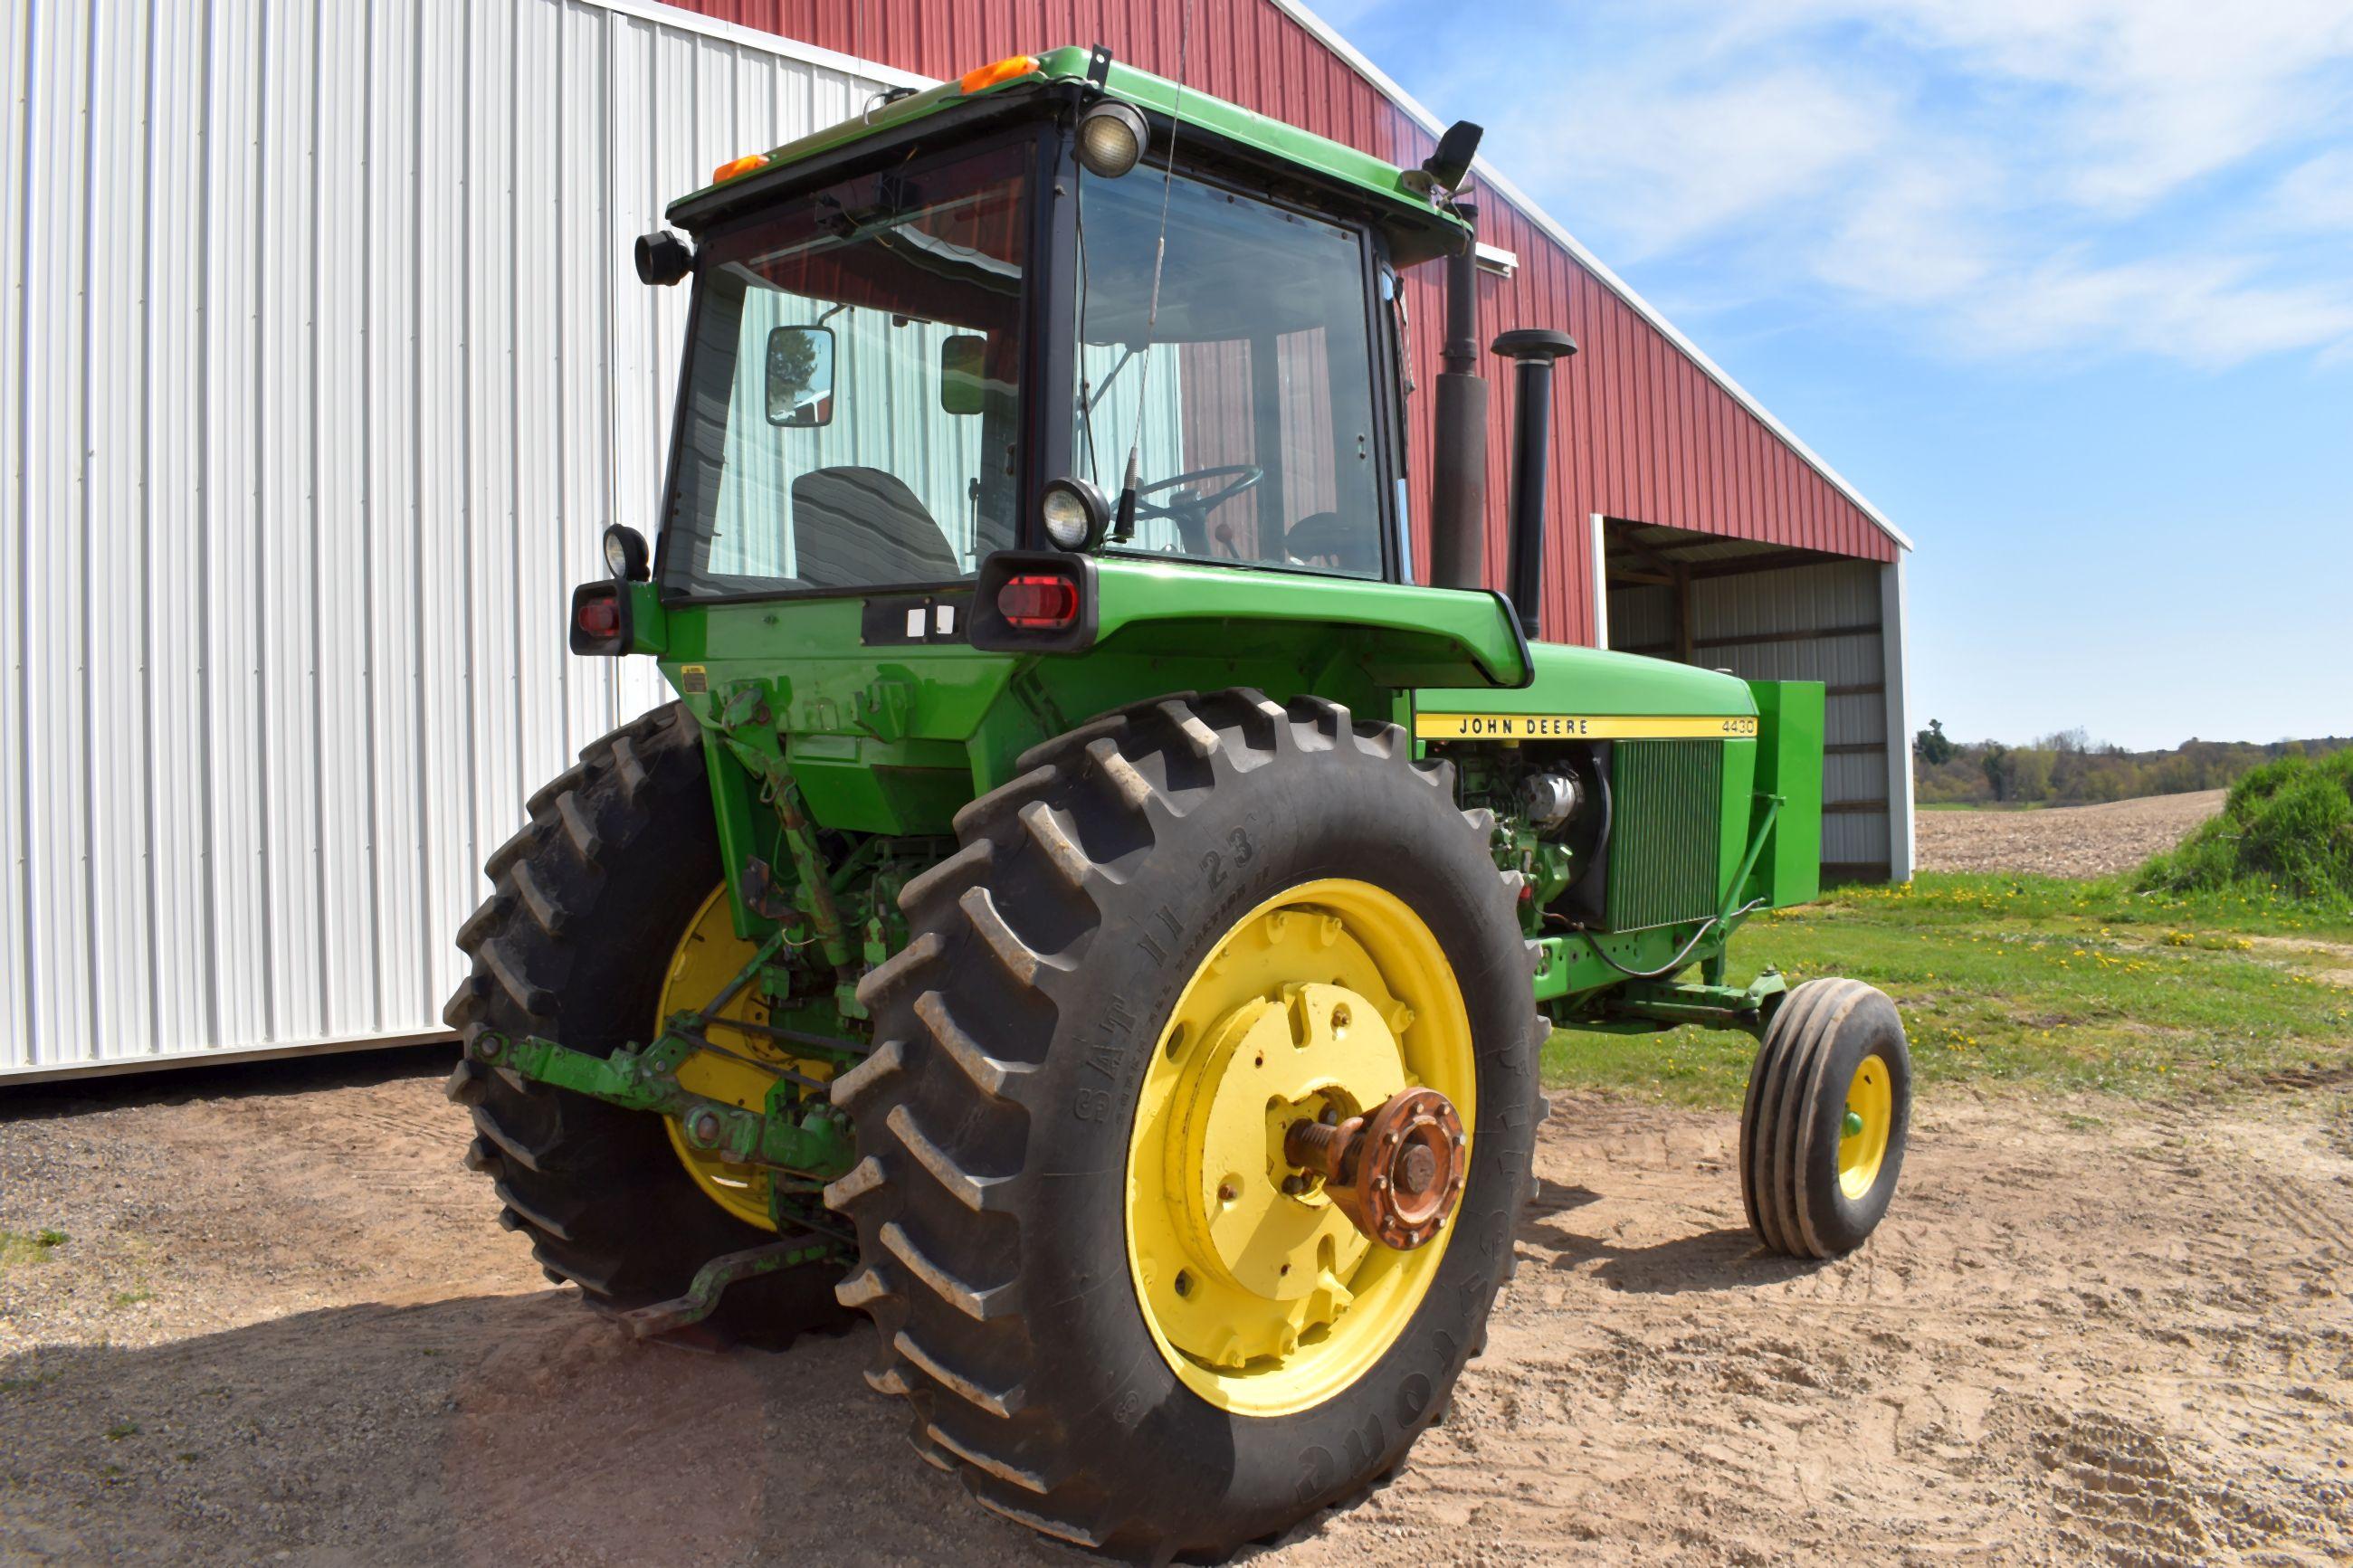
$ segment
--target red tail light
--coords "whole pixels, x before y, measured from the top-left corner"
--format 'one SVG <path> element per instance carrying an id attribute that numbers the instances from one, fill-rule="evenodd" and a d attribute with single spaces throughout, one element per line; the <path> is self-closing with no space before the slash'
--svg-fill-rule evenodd
<path id="1" fill-rule="evenodd" d="M 608 595 L 584 599 L 575 608 L 575 627 L 582 637 L 602 642 L 616 637 L 620 630 L 620 616 L 617 598 Z"/>
<path id="2" fill-rule="evenodd" d="M 997 611 L 1012 626 L 1032 629 L 1057 629 L 1071 626 L 1079 615 L 1080 598 L 1077 584 L 1067 578 L 1049 575 L 1018 575 L 1008 580 L 997 594 Z"/>

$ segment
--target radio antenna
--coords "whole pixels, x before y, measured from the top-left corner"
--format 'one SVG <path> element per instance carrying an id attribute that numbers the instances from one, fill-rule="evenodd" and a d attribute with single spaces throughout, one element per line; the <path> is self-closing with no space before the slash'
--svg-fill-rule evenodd
<path id="1" fill-rule="evenodd" d="M 1193 0 L 1186 0 L 1180 25 L 1179 51 L 1171 115 L 1171 135 L 1164 167 L 1164 189 L 1145 338 L 1137 381 L 1138 405 L 1113 536 L 1124 543 L 1134 537 L 1138 489 L 1141 433 L 1148 403 L 1149 368 L 1156 333 L 1156 320 L 1164 265 L 1177 139 L 1181 133 L 1181 113 L 1187 68 Z"/>

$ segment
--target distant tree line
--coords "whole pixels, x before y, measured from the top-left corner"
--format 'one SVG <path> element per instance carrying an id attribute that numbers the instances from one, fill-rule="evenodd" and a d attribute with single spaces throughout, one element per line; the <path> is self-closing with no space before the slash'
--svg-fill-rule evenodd
<path id="1" fill-rule="evenodd" d="M 2228 787 L 2256 768 L 2285 757 L 2316 759 L 2353 747 L 2353 736 L 2293 740 L 2261 744 L 2193 739 L 2170 751 L 2138 752 L 2091 740 L 2083 728 L 2059 731 L 2014 747 L 1997 741 L 1957 742 L 1946 735 L 1941 721 L 1933 721 L 1915 736 L 1913 746 L 1918 802 L 1926 804 L 2079 805 Z"/>

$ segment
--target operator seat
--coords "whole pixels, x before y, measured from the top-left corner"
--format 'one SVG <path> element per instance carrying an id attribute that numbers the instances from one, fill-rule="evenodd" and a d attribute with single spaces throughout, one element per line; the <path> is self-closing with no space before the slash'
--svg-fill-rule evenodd
<path id="1" fill-rule="evenodd" d="M 1284 551 L 1301 563 L 1325 565 L 1335 570 L 1363 575 L 1378 575 L 1381 569 L 1377 530 L 1363 521 L 1348 522 L 1336 511 L 1327 510 L 1308 514 L 1285 531 Z"/>
<path id="2" fill-rule="evenodd" d="M 791 489 L 797 576 L 814 587 L 942 582 L 961 576 L 962 565 L 934 516 L 910 488 L 894 475 L 874 468 L 845 465 L 817 469 L 794 479 Z"/>

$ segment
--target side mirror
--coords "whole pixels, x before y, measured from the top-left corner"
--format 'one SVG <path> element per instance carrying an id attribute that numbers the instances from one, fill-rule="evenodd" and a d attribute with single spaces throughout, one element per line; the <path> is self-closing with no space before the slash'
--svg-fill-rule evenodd
<path id="1" fill-rule="evenodd" d="M 768 333 L 765 354 L 766 418 L 773 426 L 812 427 L 829 424 L 832 415 L 835 334 L 829 327 L 779 326 Z"/>
<path id="2" fill-rule="evenodd" d="M 943 409 L 953 416 L 980 415 L 985 410 L 987 385 L 985 368 L 987 341 L 985 335 L 955 334 L 942 341 L 940 364 L 941 382 L 940 399 Z"/>

